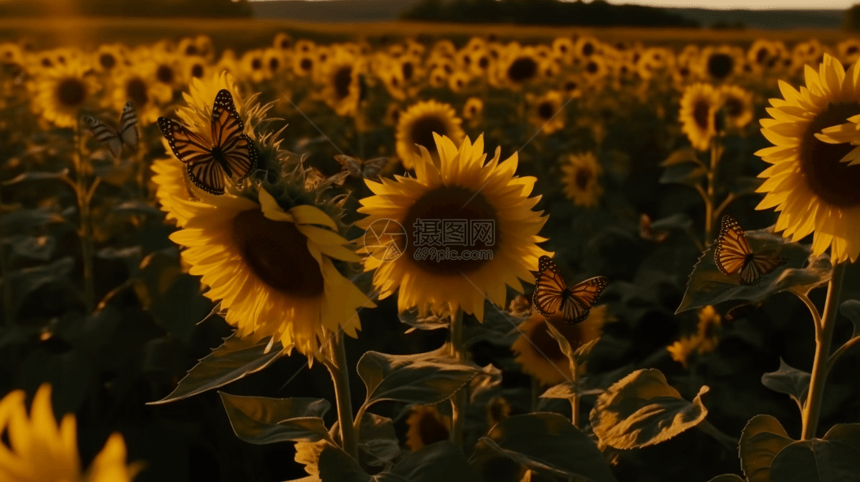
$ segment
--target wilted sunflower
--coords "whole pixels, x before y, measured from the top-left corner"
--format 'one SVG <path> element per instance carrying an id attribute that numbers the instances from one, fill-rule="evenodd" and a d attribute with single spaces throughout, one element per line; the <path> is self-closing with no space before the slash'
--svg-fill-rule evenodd
<path id="1" fill-rule="evenodd" d="M 363 59 L 354 55 L 342 48 L 334 48 L 325 61 L 319 65 L 317 83 L 323 86 L 321 96 L 330 107 L 340 116 L 351 116 L 357 112 L 361 95 L 361 84 L 360 77 L 364 69 Z"/>
<path id="2" fill-rule="evenodd" d="M 21 390 L 11 391 L 0 400 L 0 430 L 5 436 L 0 445 L 0 481 L 52 482 L 62 481 L 75 482 L 130 482 L 142 468 L 141 464 L 126 465 L 126 447 L 121 434 L 114 432 L 83 474 L 77 445 L 76 420 L 74 414 L 65 414 L 58 426 L 51 404 L 51 387 L 43 383 L 34 396 L 29 415 L 25 404 L 25 393 Z"/>
<path id="3" fill-rule="evenodd" d="M 58 65 L 42 70 L 39 75 L 30 86 L 33 97 L 32 107 L 35 112 L 40 113 L 42 117 L 57 126 L 63 128 L 76 126 L 81 110 L 92 101 L 97 88 L 95 82 L 86 73 L 86 65 L 76 62 L 64 65 Z"/>
<path id="4" fill-rule="evenodd" d="M 519 325 L 519 329 L 522 333 L 510 347 L 524 372 L 531 375 L 544 385 L 553 385 L 573 378 L 568 360 L 559 348 L 558 343 L 549 332 L 545 319 L 540 313 L 534 312 L 532 316 Z M 606 305 L 593 308 L 588 318 L 583 322 L 573 325 L 566 323 L 560 312 L 548 320 L 568 341 L 574 350 L 587 343 L 601 336 L 604 324 L 611 319 Z"/>
<path id="5" fill-rule="evenodd" d="M 429 308 L 436 313 L 460 308 L 482 320 L 485 299 L 504 307 L 507 285 L 522 293 L 521 280 L 531 283 L 538 258 L 547 253 L 536 244 L 546 240 L 537 235 L 547 219 L 532 209 L 540 198 L 530 196 L 536 178 L 515 176 L 518 160 L 516 152 L 504 162 L 500 162 L 500 148 L 487 164 L 482 135 L 473 145 L 467 137 L 458 148 L 450 138 L 434 135 L 438 161 L 422 145 L 421 156 L 414 159 L 415 177 L 395 176 L 395 180 L 365 181 L 375 196 L 362 199 L 358 212 L 369 215 L 355 224 L 366 230 L 375 222 L 393 220 L 403 226 L 405 236 L 391 237 L 385 246 L 370 246 L 366 243 L 363 252 L 370 255 L 364 259 L 365 271 L 375 270 L 373 282 L 383 299 L 399 289 L 398 306 L 401 312 L 417 306 L 420 313 L 426 314 Z M 424 258 L 418 250 L 424 242 L 414 230 L 437 222 L 441 225 L 466 222 L 469 227 L 468 252 L 479 254 L 463 260 Z M 391 243 L 395 243 L 399 257 L 389 261 L 381 254 L 392 249 Z"/>
<path id="6" fill-rule="evenodd" d="M 450 421 L 448 417 L 443 417 L 434 406 L 413 406 L 406 422 L 408 427 L 406 438 L 406 445 L 411 451 L 416 451 L 428 445 L 441 441 L 448 440 L 450 435 Z"/>
<path id="7" fill-rule="evenodd" d="M 411 169 L 415 159 L 421 156 L 415 144 L 425 147 L 434 159 L 439 157 L 434 138 L 434 134 L 450 138 L 455 144 L 459 144 L 465 135 L 461 127 L 462 122 L 451 105 L 438 102 L 433 100 L 416 103 L 400 114 L 397 127 L 396 138 L 396 151 L 406 169 Z"/>
<path id="8" fill-rule="evenodd" d="M 705 151 L 709 149 L 712 138 L 717 134 L 716 115 L 721 105 L 719 92 L 710 84 L 698 83 L 687 87 L 681 100 L 679 116 L 683 131 L 687 136 L 692 146 L 697 150 Z"/>
<path id="9" fill-rule="evenodd" d="M 535 96 L 531 94 L 527 94 L 526 98 L 529 105 L 529 111 L 528 118 L 529 122 L 544 134 L 549 135 L 564 128 L 565 122 L 565 115 L 559 115 L 559 113 L 565 103 L 565 99 L 559 91 L 551 90 L 540 96 Z"/>
<path id="10" fill-rule="evenodd" d="M 760 120 L 763 135 L 775 146 L 760 150 L 755 154 L 771 165 L 758 176 L 767 179 L 757 191 L 767 194 L 756 209 L 774 208 L 780 213 L 775 228 L 794 241 L 798 241 L 810 234 L 814 234 L 812 248 L 814 255 L 820 255 L 831 247 L 831 259 L 835 262 L 856 261 L 860 252 L 860 188 L 860 165 L 853 165 L 840 161 L 853 150 L 849 144 L 832 144 L 844 140 L 839 134 L 843 128 L 828 129 L 825 136 L 816 137 L 822 130 L 845 123 L 847 119 L 860 114 L 860 86 L 858 82 L 858 64 L 853 64 L 847 73 L 839 61 L 827 54 L 817 72 L 810 67 L 806 68 L 806 86 L 797 91 L 784 81 L 779 84 L 784 99 L 771 99 L 770 118 Z"/>
<path id="11" fill-rule="evenodd" d="M 724 85 L 720 90 L 719 94 L 722 99 L 722 110 L 727 128 L 742 129 L 747 126 L 753 118 L 753 94 L 750 92 L 736 85 Z"/>
<path id="12" fill-rule="evenodd" d="M 578 155 L 569 155 L 562 167 L 564 188 L 565 195 L 577 206 L 590 207 L 597 206 L 603 193 L 603 189 L 598 179 L 602 173 L 602 169 L 595 155 L 591 152 Z"/>

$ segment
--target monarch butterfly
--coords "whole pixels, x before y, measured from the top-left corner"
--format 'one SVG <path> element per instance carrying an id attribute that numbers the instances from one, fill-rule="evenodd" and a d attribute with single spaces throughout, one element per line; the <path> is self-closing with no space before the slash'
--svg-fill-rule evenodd
<path id="1" fill-rule="evenodd" d="M 387 158 L 382 157 L 371 159 L 364 161 L 354 157 L 345 155 L 334 155 L 335 160 L 342 165 L 344 170 L 354 177 L 363 177 L 369 179 L 376 179 L 381 171 L 388 162 Z"/>
<path id="2" fill-rule="evenodd" d="M 158 126 L 177 158 L 186 164 L 189 177 L 197 187 L 213 195 L 220 195 L 225 193 L 225 176 L 231 178 L 235 176 L 240 180 L 250 175 L 257 166 L 257 152 L 251 140 L 244 132 L 244 124 L 235 107 L 233 99 L 228 90 L 224 89 L 216 94 L 211 121 L 211 139 L 207 140 L 172 119 L 162 117 L 158 118 Z"/>
<path id="3" fill-rule="evenodd" d="M 746 239 L 744 232 L 737 221 L 732 216 L 726 215 L 722 218 L 721 230 L 714 253 L 715 264 L 722 273 L 728 276 L 738 275 L 739 282 L 745 285 L 752 284 L 760 280 L 762 276 L 769 273 L 787 261 L 780 256 L 766 253 L 762 254 L 754 253 Z"/>
<path id="4" fill-rule="evenodd" d="M 108 125 L 102 121 L 91 116 L 82 116 L 84 121 L 93 135 L 95 139 L 102 143 L 106 144 L 111 153 L 115 157 L 119 157 L 124 146 L 134 149 L 138 147 L 139 135 L 135 125 L 139 122 L 131 100 L 125 104 L 121 113 L 119 121 L 116 128 Z"/>
<path id="5" fill-rule="evenodd" d="M 548 318 L 561 311 L 566 322 L 570 324 L 576 324 L 583 321 L 589 316 L 590 310 L 595 304 L 608 284 L 608 278 L 601 276 L 593 277 L 568 288 L 560 273 L 558 266 L 547 256 L 542 256 L 539 260 L 539 271 L 532 299 L 533 304 L 540 314 Z"/>

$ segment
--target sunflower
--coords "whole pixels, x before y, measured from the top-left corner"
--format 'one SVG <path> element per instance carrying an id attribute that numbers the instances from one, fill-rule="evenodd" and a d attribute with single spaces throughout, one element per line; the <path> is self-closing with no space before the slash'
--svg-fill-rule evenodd
<path id="1" fill-rule="evenodd" d="M 583 36 L 576 41 L 575 50 L 576 56 L 580 59 L 586 59 L 600 52 L 601 45 L 599 41 L 592 37 L 588 36 Z"/>
<path id="2" fill-rule="evenodd" d="M 463 107 L 462 114 L 463 118 L 470 120 L 476 119 L 480 117 L 483 111 L 483 101 L 478 97 L 469 97 L 466 101 Z"/>
<path id="3" fill-rule="evenodd" d="M 323 85 L 321 96 L 330 107 L 340 116 L 351 116 L 357 112 L 361 95 L 361 85 L 360 76 L 363 72 L 364 66 L 362 59 L 341 48 L 333 48 L 326 61 L 319 66 L 317 82 Z"/>
<path id="4" fill-rule="evenodd" d="M 362 200 L 358 212 L 369 215 L 355 224 L 365 230 L 381 219 L 389 225 L 394 221 L 404 228 L 404 236 L 389 235 L 383 246 L 369 246 L 365 235 L 364 271 L 375 270 L 373 282 L 383 299 L 399 289 L 398 306 L 401 312 L 416 307 L 424 315 L 429 307 L 436 313 L 460 309 L 482 320 L 485 299 L 504 307 L 507 285 L 522 293 L 521 280 L 531 283 L 538 258 L 547 253 L 536 244 L 546 240 L 537 235 L 547 219 L 539 213 L 531 210 L 540 198 L 529 197 L 536 179 L 531 177 L 522 178 L 514 176 L 518 161 L 516 152 L 504 162 L 500 162 L 500 147 L 492 159 L 485 164 L 483 135 L 473 145 L 467 136 L 458 149 L 451 139 L 434 134 L 437 159 L 422 145 L 420 157 L 414 157 L 415 177 L 396 176 L 394 181 L 365 181 L 375 195 Z M 445 246 L 450 252 L 452 244 L 466 245 L 473 249 L 458 252 L 457 257 L 470 256 L 460 261 L 425 259 L 417 249 L 423 244 L 433 245 L 433 225 L 442 226 L 451 244 Z M 381 254 L 393 251 L 403 254 L 392 261 Z M 466 237 L 466 224 L 470 233 Z"/>
<path id="5" fill-rule="evenodd" d="M 431 70 L 429 77 L 429 85 L 434 88 L 440 88 L 446 85 L 448 76 L 448 73 L 444 67 L 436 67 Z"/>
<path id="6" fill-rule="evenodd" d="M 826 130 L 822 137 L 815 136 L 824 129 L 845 123 L 847 119 L 860 114 L 860 87 L 857 76 L 860 65 L 854 63 L 846 73 L 841 63 L 827 54 L 817 72 L 810 67 L 806 69 L 806 86 L 797 91 L 785 82 L 779 82 L 784 99 L 770 99 L 772 107 L 768 111 L 773 117 L 760 120 L 763 135 L 775 145 L 755 153 L 771 165 L 758 176 L 767 179 L 757 191 L 767 194 L 756 209 L 774 208 L 780 213 L 775 229 L 796 242 L 814 232 L 812 247 L 813 254 L 820 255 L 830 247 L 832 262 L 856 261 L 860 252 L 860 231 L 856 227 L 860 222 L 860 166 L 839 162 L 853 150 L 850 145 L 832 143 L 845 141 L 840 134 L 844 127 Z"/>
<path id="7" fill-rule="evenodd" d="M 387 107 L 385 116 L 383 120 L 383 123 L 388 126 L 396 126 L 402 113 L 400 105 L 392 101 Z"/>
<path id="8" fill-rule="evenodd" d="M 181 64 L 184 68 L 183 76 L 184 82 L 190 84 L 195 79 L 203 79 L 210 76 L 210 67 L 208 62 L 202 57 L 188 57 L 182 60 Z"/>
<path id="9" fill-rule="evenodd" d="M 578 76 L 570 76 L 563 80 L 561 85 L 561 89 L 565 94 L 569 98 L 580 98 L 582 94 L 582 86 L 583 84 L 581 80 Z"/>
<path id="10" fill-rule="evenodd" d="M 415 144 L 425 147 L 434 159 L 438 158 L 434 136 L 436 134 L 450 138 L 455 144 L 459 144 L 465 135 L 461 127 L 462 122 L 451 105 L 438 102 L 433 100 L 416 103 L 400 115 L 397 127 L 396 138 L 396 151 L 406 169 L 411 169 L 415 159 L 420 159 L 420 154 Z"/>
<path id="11" fill-rule="evenodd" d="M 309 52 L 300 52 L 292 57 L 292 72 L 299 77 L 308 77 L 312 75 L 314 71 L 314 67 L 316 66 L 316 56 Z"/>
<path id="12" fill-rule="evenodd" d="M 583 322 L 573 325 L 566 323 L 559 312 L 548 320 L 537 312 L 519 325 L 520 336 L 516 339 L 511 348 L 524 372 L 531 375 L 544 385 L 553 385 L 573 378 L 568 360 L 559 348 L 558 343 L 551 335 L 546 325 L 548 321 L 566 338 L 574 350 L 587 343 L 601 336 L 604 324 L 611 319 L 606 305 L 593 308 L 588 318 Z"/>
<path id="13" fill-rule="evenodd" d="M 721 106 L 719 92 L 711 84 L 697 83 L 687 87 L 682 98 L 679 115 L 683 131 L 687 136 L 694 148 L 701 151 L 705 151 L 709 149 L 712 138 L 717 134 L 716 127 L 716 114 Z"/>
<path id="14" fill-rule="evenodd" d="M 434 406 L 413 406 L 406 422 L 408 427 L 406 438 L 406 445 L 411 451 L 416 451 L 428 445 L 441 441 L 448 440 L 450 435 L 450 418 L 442 416 Z"/>
<path id="15" fill-rule="evenodd" d="M 513 43 L 504 50 L 504 55 L 500 60 L 498 64 L 498 81 L 512 89 L 517 90 L 521 89 L 523 85 L 529 83 L 538 79 L 541 75 L 540 66 L 540 60 L 537 56 L 534 47 L 521 47 L 518 43 Z"/>
<path id="16" fill-rule="evenodd" d="M 575 53 L 575 45 L 571 38 L 565 37 L 558 37 L 553 41 L 552 46 L 553 51 L 556 57 L 564 63 L 568 65 L 572 63 Z"/>
<path id="17" fill-rule="evenodd" d="M 132 101 L 140 123 L 147 124 L 155 122 L 161 112 L 160 106 L 172 100 L 173 92 L 171 88 L 157 81 L 155 64 L 148 62 L 137 62 L 134 67 L 119 69 L 115 74 L 111 97 L 105 99 L 115 111 L 120 112 L 127 101 Z"/>
<path id="18" fill-rule="evenodd" d="M 274 36 L 272 47 L 278 50 L 285 51 L 290 50 L 293 44 L 292 37 L 288 34 L 282 32 L 278 33 Z"/>
<path id="19" fill-rule="evenodd" d="M 681 364 L 685 369 L 688 368 L 688 363 L 692 354 L 697 350 L 697 340 L 692 336 L 686 336 L 674 342 L 666 348 L 673 360 Z"/>
<path id="20" fill-rule="evenodd" d="M 747 64 L 753 67 L 753 71 L 760 72 L 774 66 L 773 60 L 779 57 L 779 52 L 777 44 L 765 39 L 760 39 L 755 41 L 747 52 Z"/>
<path id="21" fill-rule="evenodd" d="M 711 305 L 708 305 L 699 310 L 698 317 L 697 332 L 693 335 L 685 336 L 675 342 L 667 348 L 673 360 L 681 364 L 684 368 L 688 368 L 688 363 L 691 357 L 695 353 L 701 355 L 713 352 L 717 347 L 719 340 L 719 335 L 721 324 L 721 317 Z"/>
<path id="22" fill-rule="evenodd" d="M 241 58 L 239 64 L 242 76 L 256 83 L 260 83 L 269 78 L 269 70 L 265 67 L 264 51 L 262 50 L 256 49 L 247 51 Z"/>
<path id="23" fill-rule="evenodd" d="M 472 79 L 471 75 L 464 71 L 456 71 L 449 77 L 448 82 L 449 89 L 453 92 L 457 93 L 461 93 L 467 88 L 469 84 Z"/>
<path id="24" fill-rule="evenodd" d="M 702 78 L 715 82 L 721 82 L 726 81 L 735 75 L 743 72 L 743 55 L 741 50 L 737 47 L 725 46 L 716 47 L 710 46 L 703 49 L 699 62 L 698 69 Z"/>
<path id="25" fill-rule="evenodd" d="M 103 44 L 98 47 L 93 55 L 90 63 L 96 71 L 104 73 L 109 73 L 118 68 L 123 67 L 126 62 L 127 56 L 126 48 L 120 44 Z"/>
<path id="26" fill-rule="evenodd" d="M 490 74 L 494 68 L 494 60 L 488 50 L 482 50 L 478 51 L 474 51 L 470 52 L 470 56 L 471 60 L 469 70 L 475 77 L 484 77 Z"/>
<path id="27" fill-rule="evenodd" d="M 151 61 L 153 65 L 154 75 L 155 82 L 166 87 L 172 91 L 180 89 L 183 85 L 184 78 L 181 73 L 180 62 L 180 58 L 174 54 L 160 49 L 152 49 Z"/>
<path id="28" fill-rule="evenodd" d="M 860 40 L 854 38 L 844 40 L 838 44 L 836 49 L 841 63 L 849 65 L 855 63 L 860 57 Z"/>
<path id="29" fill-rule="evenodd" d="M 562 167 L 564 188 L 565 195 L 577 206 L 588 207 L 593 207 L 597 206 L 603 193 L 603 189 L 598 179 L 602 174 L 602 169 L 595 155 L 591 152 L 578 155 L 569 155 Z"/>
<path id="30" fill-rule="evenodd" d="M 609 72 L 609 69 L 604 58 L 603 57 L 594 55 L 583 61 L 582 68 L 582 74 L 587 81 L 591 83 L 597 83 L 604 79 Z"/>
<path id="31" fill-rule="evenodd" d="M 40 113 L 43 118 L 60 128 L 75 127 L 82 108 L 86 107 L 93 99 L 96 88 L 95 82 L 86 73 L 86 68 L 83 64 L 76 62 L 64 65 L 57 64 L 53 67 L 42 70 L 40 74 L 30 85 L 33 97 L 32 105 L 34 112 Z"/>
<path id="32" fill-rule="evenodd" d="M 736 85 L 724 85 L 720 90 L 719 94 L 722 99 L 722 109 L 726 123 L 726 127 L 740 130 L 747 126 L 753 118 L 753 94 L 750 92 Z"/>
<path id="33" fill-rule="evenodd" d="M 0 64 L 7 65 L 23 65 L 24 57 L 23 53 L 19 45 L 9 42 L 0 43 Z"/>
<path id="34" fill-rule="evenodd" d="M 565 100 L 560 92 L 552 90 L 540 96 L 535 96 L 531 94 L 527 94 L 526 98 L 529 105 L 528 121 L 531 123 L 544 134 L 549 135 L 564 128 L 566 118 L 562 115 L 558 115 L 565 103 Z"/>
<path id="35" fill-rule="evenodd" d="M 51 386 L 44 383 L 35 393 L 28 417 L 25 401 L 26 395 L 21 389 L 10 392 L 0 400 L 0 431 L 6 435 L 0 445 L 0 480 L 9 481 L 46 482 L 66 481 L 71 482 L 129 482 L 143 469 L 141 463 L 126 465 L 126 449 L 122 434 L 116 433 L 110 435 L 104 447 L 95 457 L 88 470 L 82 473 L 76 438 L 76 420 L 73 414 L 64 415 L 58 426 L 51 404 Z"/>

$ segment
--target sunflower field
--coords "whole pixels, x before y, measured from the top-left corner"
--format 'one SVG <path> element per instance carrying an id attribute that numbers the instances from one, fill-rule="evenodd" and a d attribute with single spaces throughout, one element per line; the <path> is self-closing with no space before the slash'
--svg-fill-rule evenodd
<path id="1" fill-rule="evenodd" d="M 559 36 L 451 35 L 417 28 L 394 35 L 278 33 L 255 45 L 238 47 L 214 35 L 185 32 L 164 37 L 45 48 L 26 38 L 0 41 L 0 398 L 0 482 L 347 481 L 413 482 L 634 481 L 860 482 L 860 272 L 854 264 L 860 255 L 860 38 L 659 41 L 571 31 Z"/>

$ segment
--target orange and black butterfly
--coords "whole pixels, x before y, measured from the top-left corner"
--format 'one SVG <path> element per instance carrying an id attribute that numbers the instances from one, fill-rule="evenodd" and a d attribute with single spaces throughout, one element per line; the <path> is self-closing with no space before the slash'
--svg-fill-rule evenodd
<path id="1" fill-rule="evenodd" d="M 131 101 L 125 104 L 116 127 L 110 126 L 101 120 L 91 116 L 83 116 L 84 121 L 96 140 L 106 145 L 114 157 L 119 157 L 124 146 L 133 149 L 137 148 L 139 140 L 139 134 L 136 127 L 138 120 L 135 110 Z"/>
<path id="2" fill-rule="evenodd" d="M 731 216 L 725 215 L 722 219 L 721 231 L 715 248 L 714 257 L 717 268 L 724 274 L 728 276 L 737 276 L 740 283 L 746 285 L 755 283 L 767 274 L 786 262 L 784 258 L 775 254 L 763 253 L 753 253 L 742 229 L 737 221 Z"/>
<path id="3" fill-rule="evenodd" d="M 257 168 L 257 153 L 252 141 L 244 132 L 244 124 L 235 107 L 233 98 L 227 89 L 220 90 L 215 99 L 211 121 L 211 138 L 208 140 L 172 119 L 162 117 L 158 118 L 158 125 L 176 157 L 186 165 L 190 180 L 199 188 L 213 195 L 220 195 L 225 193 L 225 177 L 243 179 L 247 177 Z"/>
<path id="4" fill-rule="evenodd" d="M 583 321 L 589 316 L 590 310 L 596 303 L 608 284 L 608 278 L 601 276 L 588 279 L 568 288 L 560 273 L 558 266 L 547 256 L 542 256 L 539 260 L 539 273 L 535 284 L 535 288 L 532 298 L 532 304 L 547 319 L 560 311 L 568 324 L 576 324 Z"/>

